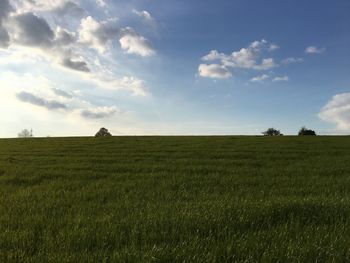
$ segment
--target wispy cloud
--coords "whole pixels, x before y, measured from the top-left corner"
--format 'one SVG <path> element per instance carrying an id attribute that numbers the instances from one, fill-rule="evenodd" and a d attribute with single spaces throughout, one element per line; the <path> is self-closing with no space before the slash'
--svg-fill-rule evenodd
<path id="1" fill-rule="evenodd" d="M 274 82 L 281 81 L 289 81 L 289 77 L 287 76 L 278 76 L 274 78 L 273 79 Z"/>
<path id="2" fill-rule="evenodd" d="M 254 82 L 261 82 L 270 78 L 267 74 L 263 74 L 263 75 L 258 76 L 251 78 L 251 80 L 249 81 Z"/>
<path id="3" fill-rule="evenodd" d="M 325 52 L 326 50 L 325 48 L 321 48 L 314 46 L 310 46 L 306 48 L 305 51 L 306 54 L 320 54 Z"/>
<path id="4" fill-rule="evenodd" d="M 281 62 L 281 64 L 286 65 L 300 63 L 304 61 L 304 59 L 302 58 L 288 57 L 290 58 L 283 59 Z"/>

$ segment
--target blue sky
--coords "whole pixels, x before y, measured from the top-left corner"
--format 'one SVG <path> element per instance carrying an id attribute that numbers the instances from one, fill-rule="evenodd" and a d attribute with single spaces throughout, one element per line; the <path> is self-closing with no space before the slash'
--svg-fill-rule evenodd
<path id="1" fill-rule="evenodd" d="M 115 135 L 196 134 L 259 134 L 268 127 L 276 127 L 286 134 L 295 134 L 302 125 L 316 130 L 320 134 L 350 134 L 350 2 L 346 0 L 328 1 L 293 1 L 223 0 L 219 1 L 121 0 L 112 1 L 104 0 L 1 0 L 0 7 L 0 116 L 0 137 L 15 137 L 22 128 L 33 128 L 35 136 L 66 136 L 93 135 L 100 127 L 105 126 Z"/>

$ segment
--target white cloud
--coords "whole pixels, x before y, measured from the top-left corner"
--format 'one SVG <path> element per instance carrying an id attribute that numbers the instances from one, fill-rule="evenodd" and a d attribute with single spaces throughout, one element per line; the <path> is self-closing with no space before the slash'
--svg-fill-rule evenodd
<path id="1" fill-rule="evenodd" d="M 310 54 L 320 54 L 324 52 L 325 52 L 326 49 L 324 48 L 319 48 L 315 46 L 310 46 L 305 49 L 305 53 Z"/>
<path id="2" fill-rule="evenodd" d="M 141 11 L 139 11 L 135 9 L 134 8 L 132 12 L 146 21 L 151 22 L 155 21 L 154 20 L 154 19 L 149 12 L 145 10 Z"/>
<path id="3" fill-rule="evenodd" d="M 338 94 L 336 95 L 324 106 L 319 114 L 320 119 L 321 119 L 328 122 L 336 124 L 337 132 L 342 133 L 350 133 L 350 93 L 341 93 L 343 94 Z"/>
<path id="4" fill-rule="evenodd" d="M 274 78 L 273 81 L 276 81 L 274 82 L 279 81 L 289 81 L 289 77 L 287 76 L 278 76 Z"/>
<path id="5" fill-rule="evenodd" d="M 50 11 L 54 10 L 58 8 L 61 8 L 70 3 L 77 5 L 75 1 L 65 0 L 13 0 L 13 1 L 16 5 L 18 7 L 18 11 L 21 13 L 25 12 L 42 11 L 40 12 L 46 11 Z"/>
<path id="6" fill-rule="evenodd" d="M 266 40 L 262 39 L 263 40 L 252 42 L 249 46 L 245 48 L 241 48 L 239 51 L 235 51 L 230 54 L 221 53 L 216 50 L 212 50 L 206 55 L 202 57 L 202 61 L 211 62 L 217 61 L 217 63 L 211 65 L 210 71 L 214 70 L 222 74 L 217 74 L 227 78 L 231 76 L 228 68 L 238 68 L 248 70 L 268 70 L 278 66 L 275 62 L 273 58 L 261 58 L 264 51 L 271 51 L 277 48 L 277 45 L 273 44 L 269 44 Z M 202 68 L 206 73 L 204 75 L 213 75 L 208 72 L 208 65 L 202 63 Z M 200 76 L 203 76 L 201 73 Z"/>
<path id="7" fill-rule="evenodd" d="M 299 63 L 303 62 L 304 60 L 303 58 L 299 58 L 289 57 L 290 58 L 283 59 L 281 62 L 281 64 L 286 65 L 290 64 Z"/>
<path id="8" fill-rule="evenodd" d="M 136 54 L 144 57 L 151 56 L 155 54 L 155 51 L 152 46 L 150 42 L 145 38 L 137 33 L 131 28 L 124 28 L 122 36 L 119 41 L 122 49 L 126 51 L 126 53 L 131 54 Z"/>
<path id="9" fill-rule="evenodd" d="M 90 16 L 89 16 L 81 20 L 81 24 L 79 30 L 79 42 L 87 45 L 97 50 L 101 53 L 104 53 L 107 48 L 118 35 L 120 31 L 119 27 L 116 19 L 110 19 L 105 21 L 99 22 Z"/>
<path id="10" fill-rule="evenodd" d="M 263 59 L 260 65 L 256 65 L 254 68 L 254 69 L 261 70 L 268 70 L 272 68 L 279 66 L 275 63 L 273 58 L 265 58 L 267 59 Z"/>
<path id="11" fill-rule="evenodd" d="M 149 92 L 144 81 L 136 78 L 132 76 L 125 76 L 121 78 L 117 78 L 112 76 L 111 77 L 107 77 L 102 75 L 97 74 L 91 75 L 92 74 L 88 75 L 85 75 L 85 79 L 103 89 L 112 90 L 122 90 L 129 91 L 135 96 L 145 97 L 149 95 Z"/>
<path id="12" fill-rule="evenodd" d="M 224 79 L 228 78 L 232 76 L 231 72 L 224 66 L 216 64 L 201 64 L 200 66 L 199 64 L 198 72 L 201 77 L 204 77 L 218 79 Z"/>
<path id="13" fill-rule="evenodd" d="M 211 50 L 206 56 L 202 57 L 202 60 L 205 61 L 223 60 L 228 60 L 229 58 L 230 57 L 224 54 L 225 53 L 220 53 L 216 50 Z"/>
<path id="14" fill-rule="evenodd" d="M 254 77 L 249 81 L 253 82 L 261 82 L 270 78 L 267 74 L 265 74 L 258 76 Z"/>
<path id="15" fill-rule="evenodd" d="M 274 51 L 280 48 L 278 45 L 274 44 L 270 44 L 269 49 L 268 47 L 269 51 Z"/>

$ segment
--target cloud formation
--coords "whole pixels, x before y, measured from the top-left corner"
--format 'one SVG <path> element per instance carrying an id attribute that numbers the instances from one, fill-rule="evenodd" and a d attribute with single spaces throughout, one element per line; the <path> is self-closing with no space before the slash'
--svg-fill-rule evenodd
<path id="1" fill-rule="evenodd" d="M 133 13 L 145 20 L 148 21 L 153 21 L 154 19 L 149 12 L 145 10 L 139 11 L 135 9 L 133 9 Z"/>
<path id="2" fill-rule="evenodd" d="M 265 74 L 262 75 L 254 77 L 249 81 L 253 82 L 261 82 L 270 78 L 269 75 Z"/>
<path id="3" fill-rule="evenodd" d="M 131 28 L 124 28 L 123 31 L 122 36 L 119 41 L 122 49 L 126 51 L 126 53 L 139 55 L 144 57 L 151 56 L 155 54 L 155 50 L 153 48 L 151 44 L 147 39 L 142 36 L 141 36 L 135 31 Z"/>
<path id="4" fill-rule="evenodd" d="M 208 78 L 223 79 L 229 78 L 233 75 L 231 73 L 225 66 L 217 64 L 209 64 L 211 65 L 205 64 L 200 64 L 198 69 L 199 75 L 199 76 Z"/>
<path id="5" fill-rule="evenodd" d="M 110 107 L 106 107 L 99 107 L 83 110 L 81 112 L 81 116 L 85 117 L 83 118 L 94 119 L 100 119 L 112 116 L 114 114 L 118 111 L 116 107 L 114 106 Z"/>
<path id="6" fill-rule="evenodd" d="M 319 114 L 319 118 L 327 122 L 334 123 L 336 127 L 338 133 L 350 133 L 350 93 L 341 93 L 343 94 L 338 94 L 332 97 L 332 98 L 322 109 Z"/>
<path id="7" fill-rule="evenodd" d="M 281 64 L 286 65 L 298 63 L 300 63 L 304 61 L 304 59 L 302 58 L 288 57 L 290 58 L 283 59 L 281 62 Z"/>
<path id="8" fill-rule="evenodd" d="M 39 17 L 32 13 L 25 13 L 14 16 L 10 23 L 11 31 L 11 37 L 16 43 L 27 46 L 34 47 L 49 47 L 53 45 L 53 41 L 55 35 L 48 23 L 44 19 Z"/>
<path id="9" fill-rule="evenodd" d="M 289 77 L 287 76 L 278 76 L 274 78 L 273 79 L 274 82 L 279 81 L 289 81 Z"/>
<path id="10" fill-rule="evenodd" d="M 68 107 L 67 106 L 57 101 L 53 100 L 47 100 L 45 99 L 28 92 L 23 92 L 25 91 L 21 92 L 16 95 L 19 100 L 23 102 L 29 103 L 34 105 L 47 108 L 49 110 L 54 110 L 65 109 Z"/>
<path id="11" fill-rule="evenodd" d="M 314 46 L 310 46 L 306 48 L 305 51 L 306 54 L 320 54 L 325 52 L 326 50 L 325 48 L 321 48 Z"/>
<path id="12" fill-rule="evenodd" d="M 107 48 L 117 36 L 121 30 L 117 24 L 117 19 L 111 19 L 99 22 L 90 16 L 89 16 L 81 20 L 81 24 L 79 30 L 79 42 L 87 45 L 97 50 L 101 53 L 105 52 Z"/>
<path id="13" fill-rule="evenodd" d="M 229 68 L 235 68 L 247 70 L 268 70 L 278 66 L 273 58 L 261 58 L 264 52 L 268 51 L 272 51 L 278 49 L 277 45 L 268 43 L 266 40 L 262 39 L 263 40 L 252 42 L 248 47 L 235 51 L 230 54 L 221 53 L 216 50 L 213 50 L 203 57 L 202 56 L 202 61 L 208 62 L 212 62 L 214 64 L 206 64 L 207 67 L 199 67 L 203 70 L 204 69 L 208 69 L 208 66 L 213 65 L 209 68 L 226 74 L 203 74 L 207 77 L 217 78 L 216 76 L 225 76 L 225 78 L 233 76 L 230 74 Z M 200 77 L 204 75 L 199 72 Z"/>
<path id="14" fill-rule="evenodd" d="M 134 95 L 143 96 L 147 94 L 144 81 L 138 79 L 134 76 L 117 76 L 113 67 L 115 65 L 114 58 L 106 58 L 107 51 L 111 53 L 118 47 L 112 43 L 119 41 L 121 49 L 127 54 L 134 54 L 144 57 L 156 54 L 150 41 L 141 35 L 134 29 L 130 27 L 121 28 L 118 23 L 118 18 L 112 18 L 97 20 L 91 16 L 86 16 L 87 12 L 80 6 L 78 1 L 72 0 L 13 0 L 14 7 L 6 0 L 0 0 L 0 47 L 10 50 L 11 56 L 17 54 L 18 61 L 27 54 L 33 54 L 32 60 L 44 60 L 55 66 L 61 66 L 72 71 L 84 73 L 78 77 L 92 80 L 99 87 L 111 86 L 115 89 L 123 89 L 130 90 Z M 105 6 L 105 1 L 96 1 L 101 6 Z M 78 23 L 68 24 L 78 18 Z M 70 30 L 64 27 L 68 25 Z"/>

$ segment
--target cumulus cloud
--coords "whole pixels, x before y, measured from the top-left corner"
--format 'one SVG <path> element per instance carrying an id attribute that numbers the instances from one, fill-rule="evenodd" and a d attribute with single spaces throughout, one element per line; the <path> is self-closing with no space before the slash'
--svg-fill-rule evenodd
<path id="1" fill-rule="evenodd" d="M 248 47 L 235 51 L 230 54 L 221 53 L 216 50 L 213 50 L 203 57 L 202 56 L 202 60 L 208 62 L 212 62 L 217 61 L 212 68 L 221 69 L 221 73 L 225 71 L 225 77 L 229 76 L 228 72 L 228 68 L 238 68 L 248 70 L 268 70 L 278 66 L 275 62 L 273 58 L 261 58 L 264 51 L 271 51 L 277 49 L 277 45 L 273 44 L 269 44 L 266 40 L 262 39 L 263 40 L 252 42 Z"/>
<path id="2" fill-rule="evenodd" d="M 326 49 L 325 48 L 321 48 L 314 46 L 310 46 L 305 49 L 305 53 L 310 54 L 320 54 L 324 52 L 325 52 Z"/>
<path id="3" fill-rule="evenodd" d="M 291 64 L 300 63 L 304 61 L 304 59 L 302 58 L 288 57 L 290 58 L 283 59 L 281 62 L 281 64 L 286 65 Z"/>
<path id="4" fill-rule="evenodd" d="M 89 16 L 81 20 L 81 23 L 79 31 L 79 42 L 87 45 L 97 50 L 102 54 L 111 43 L 118 35 L 120 31 L 120 29 L 116 22 L 116 19 L 111 19 L 104 21 L 100 22 L 96 20 L 90 16 Z"/>
<path id="5" fill-rule="evenodd" d="M 274 82 L 279 81 L 289 81 L 289 77 L 287 76 L 278 76 L 274 78 L 273 81 L 276 81 Z"/>
<path id="6" fill-rule="evenodd" d="M 58 26 L 56 29 L 55 34 L 55 44 L 59 46 L 66 46 L 74 43 L 76 39 L 75 33 L 73 32 L 69 32 L 69 31 Z"/>
<path id="7" fill-rule="evenodd" d="M 49 110 L 54 110 L 65 109 L 68 107 L 62 103 L 59 102 L 54 100 L 47 100 L 45 99 L 28 92 L 21 92 L 16 95 L 19 100 L 23 102 L 29 103 L 34 105 L 47 108 Z"/>
<path id="8" fill-rule="evenodd" d="M 64 6 L 68 3 L 72 3 L 76 4 L 75 1 L 65 0 L 12 0 L 17 3 L 16 4 L 20 13 L 26 12 L 41 11 L 41 12 L 48 11 L 53 11 L 63 7 Z"/>
<path id="9" fill-rule="evenodd" d="M 263 59 L 260 65 L 256 65 L 254 68 L 254 69 L 263 70 L 268 70 L 270 69 L 278 66 L 275 62 L 273 58 L 266 58 L 268 59 Z"/>
<path id="10" fill-rule="evenodd" d="M 332 97 L 332 99 L 324 106 L 319 114 L 319 118 L 325 121 L 336 124 L 337 132 L 342 133 L 349 133 L 350 131 L 350 93 L 341 93 L 343 94 L 338 94 Z"/>
<path id="11" fill-rule="evenodd" d="M 262 81 L 269 79 L 270 77 L 266 74 L 265 74 L 258 76 L 254 77 L 249 81 L 253 82 L 264 82 Z"/>
<path id="12" fill-rule="evenodd" d="M 228 60 L 229 58 L 226 54 L 222 53 L 220 53 L 216 50 L 211 50 L 206 56 L 202 57 L 202 60 L 205 61 L 223 60 Z"/>
<path id="13" fill-rule="evenodd" d="M 231 72 L 224 66 L 217 64 L 201 64 L 198 69 L 199 75 L 202 77 L 212 78 L 219 79 L 224 79 L 228 78 L 232 76 Z"/>
<path id="14" fill-rule="evenodd" d="M 132 76 L 116 76 L 113 59 L 101 59 L 101 53 L 113 47 L 112 42 L 120 39 L 121 48 L 129 54 L 136 54 L 142 56 L 149 56 L 155 53 L 150 42 L 130 27 L 122 28 L 118 26 L 116 18 L 99 21 L 90 16 L 82 19 L 76 29 L 69 27 L 72 32 L 62 27 L 60 19 L 56 19 L 55 15 L 63 16 L 68 15 L 78 16 L 82 10 L 77 1 L 61 0 L 13 0 L 17 10 L 12 9 L 8 0 L 1 0 L 0 5 L 0 48 L 8 48 L 9 60 L 20 63 L 25 60 L 29 63 L 34 63 L 42 61 L 48 62 L 55 66 L 61 66 L 72 71 L 83 72 L 79 77 L 90 80 L 99 87 L 110 87 L 115 90 L 120 89 L 131 91 L 133 95 L 146 96 L 148 92 L 144 81 Z M 44 18 L 47 14 L 55 16 L 50 25 Z M 88 48 L 94 49 L 99 52 L 92 52 Z M 3 65 L 7 61 L 0 61 Z M 95 61 L 104 61 L 96 64 Z"/>
<path id="15" fill-rule="evenodd" d="M 155 54 L 155 50 L 153 48 L 151 44 L 145 37 L 141 36 L 135 31 L 131 28 L 125 28 L 124 30 L 123 28 L 122 36 L 119 41 L 122 49 L 126 51 L 126 53 L 139 55 L 145 57 L 150 56 Z"/>

